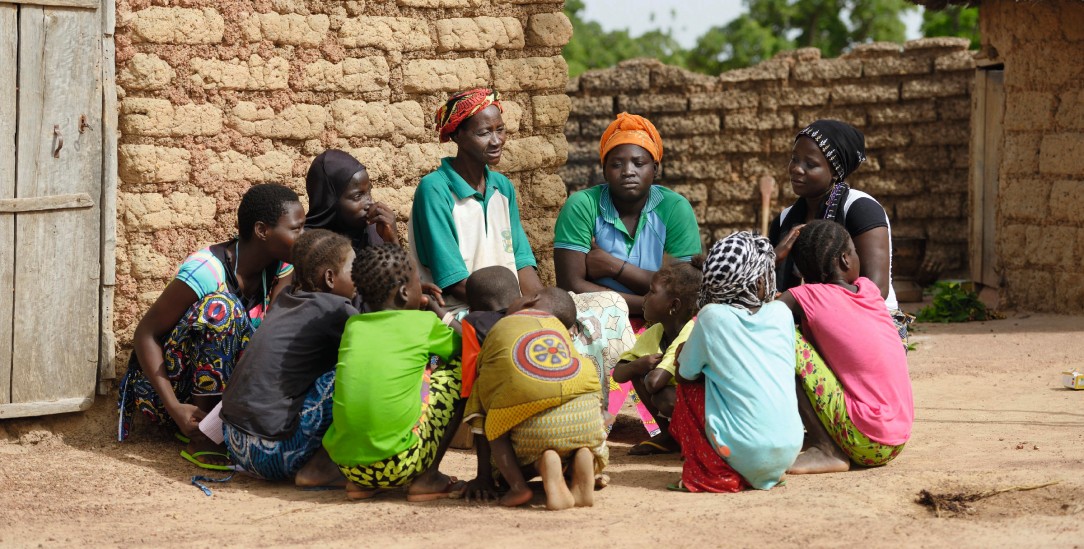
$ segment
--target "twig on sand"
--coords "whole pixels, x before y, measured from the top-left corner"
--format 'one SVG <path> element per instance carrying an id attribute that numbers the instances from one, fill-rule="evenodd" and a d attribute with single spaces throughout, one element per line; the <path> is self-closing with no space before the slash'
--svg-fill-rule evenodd
<path id="1" fill-rule="evenodd" d="M 266 520 L 274 518 L 278 518 L 290 514 L 300 512 L 308 511 L 317 508 L 315 505 L 310 507 L 305 507 L 297 508 L 278 513 L 276 513 L 253 519 L 253 522 L 257 522 Z"/>
<path id="2" fill-rule="evenodd" d="M 1061 481 L 1053 481 L 1042 484 L 1026 486 L 1017 486 L 981 492 L 966 493 L 968 492 L 941 494 L 936 494 L 924 489 L 920 491 L 919 496 L 916 503 L 932 508 L 937 518 L 942 517 L 942 510 L 957 514 L 971 512 L 971 507 L 967 504 L 1004 493 L 1018 491 L 1030 491 L 1058 484 Z"/>

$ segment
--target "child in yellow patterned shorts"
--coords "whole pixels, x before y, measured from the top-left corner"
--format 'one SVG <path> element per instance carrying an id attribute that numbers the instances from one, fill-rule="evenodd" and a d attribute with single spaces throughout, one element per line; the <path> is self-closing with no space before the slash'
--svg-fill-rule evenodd
<path id="1" fill-rule="evenodd" d="M 599 376 L 592 361 L 584 359 L 573 347 L 567 328 L 576 321 L 575 303 L 566 291 L 549 287 L 536 294 L 522 297 L 509 307 L 507 316 L 495 324 L 484 341 L 477 360 L 478 375 L 469 397 L 465 416 L 477 435 L 478 476 L 468 487 L 468 495 L 494 491 L 491 469 L 491 457 L 510 489 L 499 501 L 504 506 L 517 506 L 527 503 L 533 496 L 521 467 L 525 467 L 530 477 L 536 471 L 541 475 L 546 496 L 546 507 L 554 510 L 593 505 L 594 476 L 601 472 L 608 460 L 600 403 Z M 562 469 L 566 461 L 571 463 L 570 482 L 566 481 Z"/>
<path id="2" fill-rule="evenodd" d="M 460 495 L 465 484 L 440 472 L 438 468 L 462 417 L 461 381 L 458 360 L 461 345 L 459 336 L 444 324 L 433 312 L 417 310 L 423 298 L 417 269 L 404 250 L 395 244 L 367 247 L 359 251 L 353 269 L 353 279 L 368 311 L 348 319 L 340 345 L 333 400 L 333 419 L 322 443 L 348 481 L 346 489 L 349 499 L 366 499 L 382 491 L 407 486 L 407 501 L 428 501 Z"/>

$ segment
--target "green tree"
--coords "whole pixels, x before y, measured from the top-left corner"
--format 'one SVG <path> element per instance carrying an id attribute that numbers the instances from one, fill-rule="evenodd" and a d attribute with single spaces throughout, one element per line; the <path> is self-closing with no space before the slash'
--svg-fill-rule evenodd
<path id="1" fill-rule="evenodd" d="M 779 52 L 795 48 L 795 42 L 786 38 L 785 34 L 778 34 L 770 27 L 746 14 L 741 16 L 722 27 L 713 27 L 700 37 L 687 56 L 688 69 L 714 75 L 729 70 L 753 65 L 769 58 Z"/>
<path id="2" fill-rule="evenodd" d="M 770 58 L 777 53 L 799 47 L 817 47 L 825 57 L 835 57 L 854 44 L 872 41 L 903 42 L 905 28 L 901 18 L 902 13 L 914 7 L 905 0 L 745 0 L 748 12 L 724 26 L 713 28 L 700 37 L 687 58 L 688 68 L 712 74 L 757 63 Z"/>
<path id="3" fill-rule="evenodd" d="M 905 26 L 901 18 L 904 13 L 917 7 L 907 0 L 744 0 L 748 12 L 724 25 L 711 28 L 688 50 L 682 49 L 669 28 L 650 31 L 638 37 L 631 37 L 627 30 L 605 32 L 599 23 L 583 19 L 584 0 L 566 0 L 565 13 L 572 22 L 574 35 L 563 51 L 572 77 L 589 69 L 611 67 L 624 60 L 639 57 L 655 58 L 669 64 L 713 75 L 728 70 L 749 66 L 768 59 L 780 52 L 802 47 L 817 47 L 824 57 L 835 57 L 857 44 L 875 41 L 904 42 Z M 925 13 L 922 29 L 925 36 L 963 36 L 972 40 L 972 47 L 978 47 L 978 9 L 950 6 L 942 11 Z M 646 15 L 655 23 L 655 13 Z"/>
<path id="4" fill-rule="evenodd" d="M 682 67 L 686 66 L 686 52 L 676 40 L 669 29 L 661 29 L 650 31 L 638 37 L 631 37 L 627 30 L 604 31 L 599 23 L 585 20 L 582 16 L 584 5 L 583 0 L 566 0 L 565 11 L 573 26 L 573 37 L 563 50 L 563 55 L 568 63 L 570 76 L 576 76 L 589 69 L 611 67 L 624 60 L 641 57 L 655 58 L 665 63 Z M 650 14 L 652 22 L 655 14 Z"/>
<path id="5" fill-rule="evenodd" d="M 959 5 L 950 5 L 942 10 L 937 11 L 925 10 L 923 14 L 923 21 L 920 28 L 924 36 L 928 37 L 941 36 L 954 36 L 967 38 L 971 41 L 970 48 L 977 49 L 980 45 L 979 18 L 979 7 L 967 7 Z"/>

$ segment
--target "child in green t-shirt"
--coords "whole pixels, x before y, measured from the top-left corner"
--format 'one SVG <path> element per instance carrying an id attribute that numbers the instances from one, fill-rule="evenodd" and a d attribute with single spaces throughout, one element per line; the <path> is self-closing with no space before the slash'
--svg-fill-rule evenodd
<path id="1" fill-rule="evenodd" d="M 461 348 L 461 338 L 431 312 L 418 310 L 423 298 L 418 271 L 406 252 L 394 243 L 360 250 L 353 268 L 353 281 L 364 300 L 365 312 L 348 319 L 340 345 L 333 402 L 333 420 L 322 443 L 349 482 L 346 489 L 349 499 L 365 499 L 385 490 L 407 486 L 407 501 L 429 501 L 458 495 L 466 484 L 439 471 L 439 465 L 462 417 L 461 374 L 458 362 Z"/>

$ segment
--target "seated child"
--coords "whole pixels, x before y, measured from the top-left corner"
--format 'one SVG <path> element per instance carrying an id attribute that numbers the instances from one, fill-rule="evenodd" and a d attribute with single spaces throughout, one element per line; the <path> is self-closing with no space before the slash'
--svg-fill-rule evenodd
<path id="1" fill-rule="evenodd" d="M 790 313 L 784 304 L 771 301 L 775 284 L 774 251 L 768 239 L 743 230 L 714 243 L 705 261 L 696 326 L 678 355 L 678 397 L 670 428 L 685 457 L 681 480 L 670 488 L 695 492 L 736 492 L 748 487 L 767 490 L 776 485 L 801 449 L 804 434 L 794 395 L 794 328 Z"/>
<path id="2" fill-rule="evenodd" d="M 553 510 L 592 505 L 596 474 L 601 472 L 608 460 L 600 403 L 601 396 L 597 373 L 592 362 L 583 358 L 574 348 L 567 330 L 576 320 L 575 303 L 566 291 L 548 287 L 537 294 L 520 298 L 508 310 L 508 315 L 494 326 L 486 338 L 478 359 L 478 377 L 468 400 L 466 416 L 475 432 L 486 436 L 477 438 L 478 474 L 471 489 L 493 492 L 490 455 L 510 489 L 499 501 L 504 506 L 518 506 L 526 503 L 534 496 L 520 467 L 531 466 L 541 475 L 546 495 L 546 507 Z M 561 469 L 566 461 L 571 461 L 571 486 L 567 484 Z"/>
<path id="3" fill-rule="evenodd" d="M 331 421 L 332 394 L 339 343 L 346 321 L 358 312 L 350 303 L 356 293 L 350 276 L 355 254 L 348 238 L 323 229 L 309 229 L 299 237 L 293 249 L 294 283 L 281 294 L 246 348 L 223 395 L 221 414 L 226 445 L 235 464 L 246 471 L 270 480 L 286 480 L 296 477 L 298 486 L 343 485 L 345 481 L 320 444 Z"/>
<path id="4" fill-rule="evenodd" d="M 431 312 L 418 310 L 423 297 L 418 272 L 407 252 L 394 243 L 361 249 L 353 267 L 353 280 L 369 311 L 349 318 L 340 343 L 333 399 L 333 420 L 324 437 L 323 445 L 348 481 L 346 490 L 349 499 L 366 499 L 381 491 L 407 486 L 407 501 L 429 501 L 457 495 L 465 484 L 440 472 L 438 467 L 462 417 L 459 367 L 460 337 Z"/>
<path id="5" fill-rule="evenodd" d="M 629 449 L 629 455 L 646 455 L 672 453 L 680 449 L 668 431 L 669 419 L 673 413 L 676 396 L 676 351 L 688 338 L 695 324 L 694 317 L 698 308 L 696 303 L 702 279 L 703 256 L 697 256 L 690 262 L 677 262 L 664 266 L 654 274 L 643 304 L 643 315 L 646 322 L 653 324 L 638 337 L 634 346 L 622 356 L 613 373 L 614 380 L 620 383 L 631 381 L 636 391 L 663 431 L 659 434 Z"/>
<path id="6" fill-rule="evenodd" d="M 470 311 L 461 321 L 461 333 L 463 337 L 462 384 L 462 397 L 468 397 L 476 377 L 477 357 L 488 333 L 497 322 L 506 316 L 508 307 L 521 297 L 518 279 L 513 271 L 504 266 L 491 266 L 477 270 L 468 277 L 466 283 L 467 301 Z"/>
<path id="7" fill-rule="evenodd" d="M 843 225 L 818 219 L 809 223 L 802 229 L 791 253 L 806 283 L 784 293 L 779 299 L 791 308 L 806 340 L 799 339 L 797 351 L 797 372 L 800 380 L 798 403 L 809 438 L 808 448 L 800 454 L 788 472 L 795 474 L 847 471 L 851 462 L 865 466 L 884 465 L 896 457 L 910 437 L 914 414 L 912 393 L 905 350 L 900 346 L 898 332 L 875 283 L 860 275 L 860 262 L 853 242 Z"/>

